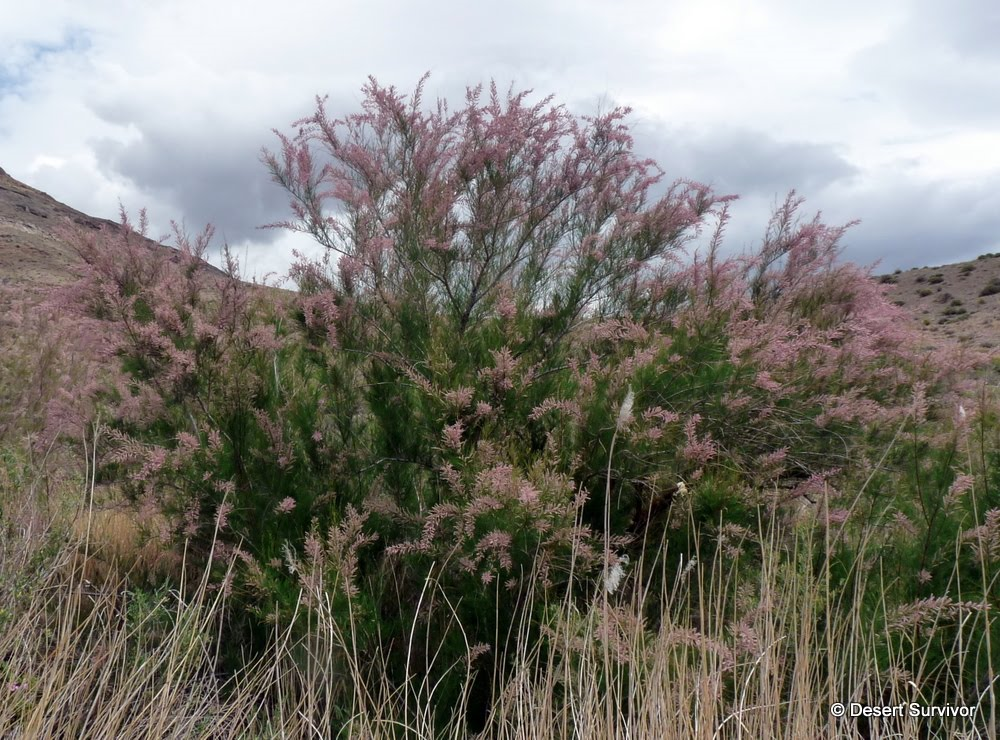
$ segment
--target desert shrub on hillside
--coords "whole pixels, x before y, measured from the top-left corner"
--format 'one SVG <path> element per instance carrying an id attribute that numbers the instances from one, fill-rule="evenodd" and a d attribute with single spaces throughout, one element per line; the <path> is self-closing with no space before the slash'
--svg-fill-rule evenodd
<path id="1" fill-rule="evenodd" d="M 776 518 L 795 499 L 850 513 L 855 505 L 837 484 L 961 369 L 962 360 L 924 357 L 913 350 L 899 313 L 862 269 L 837 261 L 842 228 L 800 218 L 795 194 L 778 209 L 756 254 L 726 257 L 722 246 L 729 198 L 682 179 L 655 196 L 662 172 L 634 154 L 624 109 L 584 119 L 547 99 L 533 103 L 528 93 L 470 90 L 461 109 L 423 105 L 421 84 L 410 98 L 370 81 L 360 113 L 332 120 L 322 103 L 264 162 L 291 197 L 293 218 L 282 226 L 309 233 L 327 250 L 321 261 L 300 260 L 292 272 L 297 293 L 240 283 L 234 263 L 221 279 L 203 268 L 210 231 L 192 239 L 178 232 L 176 255 L 151 250 L 126 220 L 119 232 L 80 236 L 79 246 L 90 270 L 68 295 L 83 314 L 112 328 L 124 376 L 97 395 L 106 425 L 98 442 L 107 475 L 122 475 L 151 525 L 168 529 L 187 556 L 218 563 L 217 588 L 231 593 L 242 650 L 262 649 L 270 623 L 296 621 L 303 635 L 322 613 L 354 649 L 328 691 L 350 695 L 348 661 L 379 655 L 399 682 L 418 672 L 434 677 L 487 652 L 500 667 L 507 629 L 528 603 L 530 631 L 539 631 L 546 602 L 586 601 L 609 591 L 609 575 L 668 546 L 665 587 L 703 533 L 755 527 L 762 511 Z M 417 627 L 443 641 L 437 651 L 413 637 Z"/>

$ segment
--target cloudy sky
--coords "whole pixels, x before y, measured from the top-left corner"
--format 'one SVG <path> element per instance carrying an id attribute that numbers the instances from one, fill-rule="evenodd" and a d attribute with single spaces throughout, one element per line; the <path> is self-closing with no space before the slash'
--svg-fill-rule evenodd
<path id="1" fill-rule="evenodd" d="M 763 232 L 771 206 L 793 187 L 832 224 L 861 219 L 845 240 L 845 257 L 866 263 L 881 260 L 881 270 L 957 261 L 999 249 L 999 17 L 997 0 L 843 0 L 833 4 L 792 0 L 608 2 L 604 0 L 512 0 L 502 3 L 371 1 L 64 0 L 0 0 L 0 168 L 81 211 L 115 219 L 120 201 L 131 211 L 146 206 L 158 231 L 175 218 L 195 228 L 210 221 L 258 274 L 286 267 L 292 246 L 306 247 L 301 237 L 256 228 L 287 216 L 287 201 L 260 163 L 260 148 L 275 143 L 271 128 L 287 130 L 292 121 L 311 112 L 315 94 L 330 94 L 330 113 L 355 111 L 367 75 L 409 91 L 426 70 L 432 73 L 427 95 L 459 100 L 466 86 L 491 79 L 548 94 L 583 114 L 618 105 L 631 106 L 637 152 L 657 159 L 670 178 L 691 177 L 740 196 L 728 240 L 734 249 L 753 246 Z"/>

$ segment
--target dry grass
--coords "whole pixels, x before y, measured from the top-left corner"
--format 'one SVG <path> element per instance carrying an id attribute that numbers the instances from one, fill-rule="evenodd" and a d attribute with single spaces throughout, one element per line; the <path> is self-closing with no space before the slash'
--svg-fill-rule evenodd
<path id="1" fill-rule="evenodd" d="M 863 582 L 843 591 L 832 587 L 828 571 L 815 572 L 809 555 L 827 546 L 810 541 L 816 528 L 787 529 L 763 523 L 728 555 L 722 548 L 711 563 L 691 563 L 657 591 L 652 585 L 667 577 L 666 553 L 655 563 L 635 564 L 615 594 L 600 594 L 587 605 L 552 604 L 541 636 L 524 620 L 507 637 L 512 663 L 496 669 L 494 697 L 483 736 L 511 738 L 711 738 L 996 737 L 997 688 L 951 687 L 956 703 L 980 706 L 980 718 L 924 721 L 907 717 L 866 724 L 829 714 L 830 703 L 922 703 L 925 683 L 938 668 L 905 653 L 881 657 L 888 641 L 860 621 Z M 454 707 L 450 724 L 436 720 L 438 684 L 415 673 L 403 687 L 391 687 L 378 660 L 362 663 L 328 610 L 329 595 L 312 595 L 322 607 L 310 613 L 306 634 L 276 627 L 270 652 L 225 679 L 219 673 L 219 632 L 227 612 L 226 597 L 203 576 L 191 579 L 189 591 L 134 592 L 120 572 L 106 572 L 102 584 L 87 577 L 88 559 L 109 543 L 133 544 L 121 512 L 96 517 L 87 532 L 41 516 L 31 500 L 39 491 L 28 484 L 16 512 L 5 498 L 5 518 L 16 525 L 0 549 L 0 737 L 467 737 L 464 700 Z M 959 666 L 990 650 L 981 616 L 970 613 L 955 652 Z M 410 638 L 431 653 L 441 638 L 415 623 Z M 475 665 L 472 647 L 467 665 L 452 667 L 471 690 Z M 426 596 L 439 589 L 434 571 L 424 586 Z M 882 569 L 876 564 L 864 572 L 879 580 Z"/>
<path id="2" fill-rule="evenodd" d="M 654 630 L 644 624 L 639 588 L 629 603 L 615 606 L 607 617 L 598 604 L 585 616 L 572 611 L 561 613 L 554 634 L 563 654 L 544 654 L 537 646 L 519 645 L 517 665 L 492 714 L 491 735 L 508 738 L 852 738 L 863 734 L 870 737 L 990 737 L 997 731 L 986 712 L 980 727 L 968 720 L 923 724 L 920 719 L 904 718 L 863 726 L 851 718 L 834 718 L 828 710 L 833 702 L 891 705 L 922 701 L 923 677 L 906 674 L 912 656 L 893 656 L 889 673 L 880 655 L 881 637 L 856 619 L 861 607 L 861 585 L 847 594 L 832 591 L 803 564 L 812 544 L 801 539 L 791 560 L 779 558 L 777 544 L 762 542 L 760 578 L 756 585 L 740 581 L 738 563 L 719 557 L 711 564 L 696 564 L 660 598 L 660 625 Z M 757 592 L 758 606 L 740 628 L 755 639 L 742 652 L 730 626 L 742 621 L 732 611 L 749 588 Z M 954 687 L 957 704 L 997 707 L 993 687 L 985 697 L 973 697 L 970 688 Z M 601 650 L 611 631 L 619 659 L 609 665 Z M 829 630 L 819 633 L 817 618 L 818 605 Z M 886 684 L 884 677 L 897 675 L 902 681 Z M 961 654 L 960 663 L 972 657 Z"/>

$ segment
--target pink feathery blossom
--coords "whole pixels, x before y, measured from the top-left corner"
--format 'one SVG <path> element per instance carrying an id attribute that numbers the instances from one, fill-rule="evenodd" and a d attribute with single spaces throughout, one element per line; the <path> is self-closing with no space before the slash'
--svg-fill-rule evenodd
<path id="1" fill-rule="evenodd" d="M 462 437 L 464 428 L 461 422 L 455 422 L 454 424 L 445 426 L 442 435 L 445 445 L 451 449 L 457 451 L 461 449 L 462 443 Z"/>
<path id="2" fill-rule="evenodd" d="M 290 497 L 286 497 L 277 504 L 275 508 L 275 514 L 286 514 L 294 510 L 297 504 L 294 498 Z"/>

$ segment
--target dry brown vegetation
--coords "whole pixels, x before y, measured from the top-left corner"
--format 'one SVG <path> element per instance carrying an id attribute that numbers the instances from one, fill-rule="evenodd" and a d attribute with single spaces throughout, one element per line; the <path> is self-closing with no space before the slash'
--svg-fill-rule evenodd
<path id="1" fill-rule="evenodd" d="M 903 668 L 915 664 L 905 649 L 889 658 L 898 679 L 887 683 L 881 636 L 851 618 L 864 590 L 831 590 L 828 575 L 811 573 L 808 556 L 815 546 L 802 523 L 748 533 L 727 557 L 721 549 L 713 563 L 691 563 L 658 599 L 655 619 L 643 603 L 643 577 L 664 564 L 641 564 L 630 574 L 626 598 L 598 596 L 589 607 L 554 606 L 544 640 L 531 637 L 526 625 L 512 625 L 513 661 L 485 720 L 484 736 L 510 738 L 837 738 L 996 737 L 993 718 L 931 720 L 907 717 L 873 722 L 831 716 L 830 703 L 921 704 L 925 678 Z M 40 517 L 36 502 L 6 481 L 0 489 L 0 501 L 19 530 L 0 547 L 0 656 L 7 683 L 0 709 L 0 735 L 6 738 L 81 737 L 186 738 L 209 737 L 466 737 L 464 700 L 444 728 L 435 722 L 436 688 L 416 674 L 404 687 L 389 687 L 378 664 L 362 664 L 352 654 L 351 639 L 320 611 L 307 637 L 294 638 L 286 626 L 276 625 L 273 651 L 229 677 L 218 674 L 218 632 L 227 610 L 226 595 L 195 574 L 187 590 L 138 591 L 124 576 L 107 574 L 96 583 L 85 576 L 93 551 L 121 541 L 118 528 L 96 526 L 79 536 L 80 524 L 92 520 L 89 509 L 77 510 L 77 527 L 67 527 L 67 510 L 50 520 Z M 729 610 L 739 609 L 749 590 L 760 593 L 760 606 L 741 620 L 749 645 L 743 654 L 734 652 L 734 636 L 722 629 Z M 331 726 L 333 689 L 346 682 L 355 688 L 347 723 Z M 994 686 L 955 688 L 957 704 L 983 707 L 994 700 Z M 968 613 L 964 640 L 992 641 L 990 633 L 976 630 L 976 613 Z M 742 580 L 740 562 L 761 560 L 760 579 L 752 584 Z M 433 650 L 441 638 L 414 624 L 411 638 Z M 959 647 L 957 672 L 982 646 Z M 813 619 L 818 604 L 831 623 L 821 636 Z M 427 596 L 437 589 L 435 572 L 427 574 Z M 777 557 L 784 547 L 792 550 L 791 560 Z M 476 666 L 475 651 L 470 647 L 468 665 Z M 68 481 L 65 502 L 75 497 Z M 329 660 L 344 653 L 346 664 Z M 465 686 L 472 692 L 475 672 Z"/>
<path id="2" fill-rule="evenodd" d="M 918 267 L 881 276 L 881 281 L 888 285 L 888 296 L 911 313 L 916 324 L 925 331 L 931 344 L 954 341 L 994 352 L 998 350 L 1001 329 L 999 303 L 999 261 L 997 254 L 986 254 L 974 260 L 933 267 Z"/>

